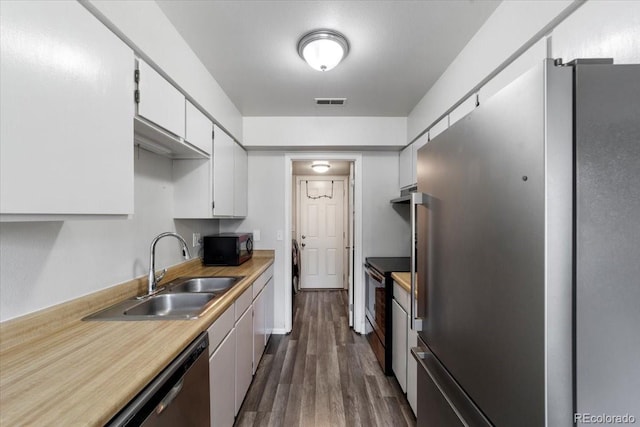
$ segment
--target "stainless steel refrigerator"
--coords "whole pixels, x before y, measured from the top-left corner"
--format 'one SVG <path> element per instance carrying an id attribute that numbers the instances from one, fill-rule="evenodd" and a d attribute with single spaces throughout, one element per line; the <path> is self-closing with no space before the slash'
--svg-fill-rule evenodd
<path id="1" fill-rule="evenodd" d="M 500 426 L 565 426 L 613 422 L 633 419 L 640 424 L 640 65 L 613 65 L 611 60 L 575 61 L 565 66 L 558 61 L 549 60 L 528 71 L 418 151 L 418 192 L 412 198 L 412 225 L 416 238 L 417 292 L 414 317 L 420 345 L 411 350 L 418 364 L 417 426 L 495 425 Z"/>

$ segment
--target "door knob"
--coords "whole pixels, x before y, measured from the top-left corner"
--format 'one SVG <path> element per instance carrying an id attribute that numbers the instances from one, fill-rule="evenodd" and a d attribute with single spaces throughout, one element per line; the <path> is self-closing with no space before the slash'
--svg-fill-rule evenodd
<path id="1" fill-rule="evenodd" d="M 304 235 L 301 236 L 302 239 L 306 239 L 306 236 Z"/>
<path id="2" fill-rule="evenodd" d="M 303 243 L 300 245 L 304 248 L 306 245 L 307 244 Z"/>

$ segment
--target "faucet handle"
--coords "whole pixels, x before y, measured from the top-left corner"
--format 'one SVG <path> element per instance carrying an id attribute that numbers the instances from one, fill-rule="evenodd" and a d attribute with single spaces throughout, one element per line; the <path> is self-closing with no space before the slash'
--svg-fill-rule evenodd
<path id="1" fill-rule="evenodd" d="M 162 280 L 165 275 L 167 271 L 167 268 L 164 268 L 162 272 L 157 276 L 156 277 L 156 283 Z"/>

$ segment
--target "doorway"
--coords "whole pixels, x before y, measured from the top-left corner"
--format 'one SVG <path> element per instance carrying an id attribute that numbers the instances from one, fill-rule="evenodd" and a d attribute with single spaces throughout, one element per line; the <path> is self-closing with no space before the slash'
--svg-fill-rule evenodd
<path id="1" fill-rule="evenodd" d="M 346 289 L 348 293 L 349 325 L 357 332 L 364 332 L 364 306 L 363 269 L 354 267 L 362 265 L 362 220 L 361 216 L 362 204 L 362 155 L 358 153 L 285 153 L 285 235 L 289 236 L 284 243 L 285 254 L 295 254 L 296 244 L 301 255 L 298 268 L 291 262 L 285 261 L 285 279 L 293 286 L 287 286 L 285 302 L 286 310 L 285 326 L 287 331 L 291 331 L 293 321 L 292 300 L 294 292 L 298 289 Z M 330 249 L 337 251 L 328 257 L 312 259 L 303 252 L 309 249 L 319 249 L 311 247 L 309 234 L 301 232 L 306 227 L 299 222 L 301 203 L 297 202 L 302 199 L 301 194 L 307 198 L 307 181 L 310 196 L 321 198 L 307 200 L 315 202 L 314 213 L 318 230 L 320 226 L 318 214 L 322 208 L 317 201 L 330 198 L 331 192 L 331 181 L 333 181 L 334 202 L 342 186 L 341 202 L 343 215 L 342 228 L 343 238 L 330 247 L 326 244 L 322 247 L 325 252 Z M 318 174 L 311 171 L 310 164 L 315 160 L 324 160 L 333 165 L 328 173 Z M 336 273 L 333 279 L 337 279 L 337 264 L 342 263 L 343 279 L 330 282 L 326 277 L 333 274 L 333 259 L 336 263 Z M 305 275 L 307 268 L 312 273 L 324 271 L 324 278 L 315 282 Z M 296 289 L 294 271 L 298 269 L 300 284 Z M 333 215 L 336 220 L 335 234 L 339 234 L 337 215 Z M 327 214 L 325 205 L 323 214 L 326 229 Z M 298 168 L 305 163 L 308 169 L 304 170 Z M 340 256 L 337 255 L 341 245 Z M 338 169 L 340 163 L 342 169 Z"/>
<path id="2" fill-rule="evenodd" d="M 296 184 L 294 210 L 294 242 L 298 247 L 298 268 L 293 270 L 297 273 L 297 285 L 299 289 L 348 289 L 348 279 L 351 267 L 348 262 L 350 248 L 348 244 L 349 221 L 348 202 L 348 175 L 299 175 L 295 172 L 309 168 L 305 162 L 294 162 L 294 173 Z M 350 164 L 347 162 L 339 166 L 348 173 Z"/>

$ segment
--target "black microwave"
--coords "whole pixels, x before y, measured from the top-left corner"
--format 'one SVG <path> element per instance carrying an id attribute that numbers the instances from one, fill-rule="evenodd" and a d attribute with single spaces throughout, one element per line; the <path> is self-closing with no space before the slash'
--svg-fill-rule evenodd
<path id="1" fill-rule="evenodd" d="M 214 235 L 204 236 L 203 241 L 203 264 L 212 266 L 219 265 L 224 265 L 237 266 L 250 259 L 253 252 L 253 238 L 252 233 L 223 233 Z"/>

